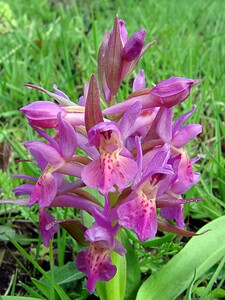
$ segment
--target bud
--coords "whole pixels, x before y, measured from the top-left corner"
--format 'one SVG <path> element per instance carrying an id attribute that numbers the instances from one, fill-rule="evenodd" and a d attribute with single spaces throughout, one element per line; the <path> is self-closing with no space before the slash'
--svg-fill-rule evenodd
<path id="1" fill-rule="evenodd" d="M 162 81 L 153 88 L 150 94 L 151 102 L 155 103 L 155 106 L 164 107 L 168 108 L 174 106 L 183 102 L 190 94 L 190 89 L 201 80 L 196 80 L 184 78 L 176 77 L 172 77 L 170 78 Z"/>
<path id="2" fill-rule="evenodd" d="M 37 101 L 21 108 L 20 110 L 24 113 L 28 120 L 31 125 L 43 128 L 52 128 L 56 127 L 58 122 L 57 119 L 57 115 L 60 111 L 61 113 L 61 108 L 59 106 L 52 102 L 48 101 Z"/>
<path id="3" fill-rule="evenodd" d="M 123 51 L 123 58 L 128 61 L 132 61 L 137 58 L 140 54 L 142 50 L 145 41 L 146 31 L 143 29 L 142 29 L 133 34 L 129 39 L 125 45 Z"/>
<path id="4" fill-rule="evenodd" d="M 123 47 L 120 34 L 120 30 L 118 21 L 118 17 L 115 18 L 114 26 L 109 38 L 108 46 L 106 50 L 105 59 L 105 75 L 107 84 L 110 90 L 112 96 L 116 95 L 120 85 L 121 81 L 122 63 L 122 59 Z"/>

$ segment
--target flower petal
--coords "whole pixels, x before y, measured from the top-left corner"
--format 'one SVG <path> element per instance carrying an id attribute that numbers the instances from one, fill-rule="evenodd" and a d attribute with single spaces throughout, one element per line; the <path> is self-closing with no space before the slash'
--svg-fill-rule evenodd
<path id="1" fill-rule="evenodd" d="M 63 160 L 60 154 L 52 147 L 43 142 L 39 141 L 32 141 L 28 142 L 25 142 L 24 145 L 27 148 L 34 151 L 39 153 L 45 160 L 47 162 L 51 164 L 52 166 L 57 167 L 61 164 L 62 164 Z"/>
<path id="2" fill-rule="evenodd" d="M 156 129 L 156 131 L 160 138 L 165 142 L 170 143 L 170 142 L 172 138 L 172 110 L 170 107 L 169 109 L 165 108 L 162 113 L 161 117 L 157 124 Z"/>
<path id="3" fill-rule="evenodd" d="M 119 224 L 124 227 L 128 229 L 133 229 L 137 235 L 140 241 L 145 241 L 150 238 L 152 238 L 156 235 L 157 229 L 157 215 L 155 201 L 152 199 L 148 199 L 144 193 L 139 191 L 140 192 L 134 192 L 129 196 L 133 199 L 125 203 L 120 205 L 117 210 L 118 220 Z"/>
<path id="4" fill-rule="evenodd" d="M 134 79 L 132 91 L 135 92 L 139 90 L 144 89 L 146 87 L 145 76 L 144 70 L 142 70 L 144 69 L 140 70 L 135 79 Z"/>
<path id="5" fill-rule="evenodd" d="M 94 245 L 92 245 L 85 251 L 78 252 L 76 264 L 78 270 L 86 274 L 88 278 L 86 285 L 86 287 L 90 293 L 93 293 L 95 289 L 97 280 L 98 281 L 108 281 L 113 278 L 116 272 L 116 266 L 112 265 L 112 263 L 109 254 L 104 252 L 104 248 L 103 251 L 98 244 L 94 243 Z"/>
<path id="6" fill-rule="evenodd" d="M 38 180 L 31 194 L 29 205 L 33 205 L 33 204 L 38 202 L 40 208 L 41 207 L 49 207 L 52 201 L 55 197 L 56 196 L 57 188 L 56 182 L 52 174 L 47 172 L 46 172 L 42 174 L 42 175 Z"/>
<path id="7" fill-rule="evenodd" d="M 109 153 L 106 153 L 104 157 L 97 161 L 92 162 L 84 167 L 81 175 L 82 179 L 87 186 L 91 188 L 97 187 L 100 193 L 105 194 L 109 192 L 113 187 L 115 183 L 121 189 L 126 187 L 134 178 L 137 172 L 137 164 L 133 159 L 122 156 Z"/>
<path id="8" fill-rule="evenodd" d="M 48 224 L 53 222 L 54 220 L 53 216 L 47 211 L 44 209 L 40 209 L 39 214 L 39 221 L 42 238 L 42 241 L 45 247 L 49 247 L 50 240 L 53 238 L 54 233 L 56 233 L 59 231 L 57 225 L 52 226 L 48 231 L 46 228 L 46 227 Z"/>
<path id="9" fill-rule="evenodd" d="M 195 137 L 202 132 L 202 126 L 199 124 L 188 124 L 181 128 L 175 135 L 172 140 L 173 145 L 178 148 L 182 147 Z"/>
<path id="10" fill-rule="evenodd" d="M 73 156 L 75 151 L 78 144 L 75 131 L 71 124 L 67 121 L 62 118 L 61 114 L 58 114 L 58 125 L 60 141 L 59 142 L 59 149 L 62 157 L 68 160 Z"/>

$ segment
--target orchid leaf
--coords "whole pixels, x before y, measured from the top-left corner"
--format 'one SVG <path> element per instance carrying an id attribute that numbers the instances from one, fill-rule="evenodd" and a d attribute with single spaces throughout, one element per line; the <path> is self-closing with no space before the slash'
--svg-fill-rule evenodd
<path id="1" fill-rule="evenodd" d="M 10 238 L 15 238 L 15 230 L 6 226 L 1 226 L 0 224 L 0 241 L 7 241 L 9 240 L 8 236 L 12 237 Z"/>
<path id="2" fill-rule="evenodd" d="M 127 300 L 134 299 L 138 289 L 140 287 L 141 281 L 141 274 L 139 262 L 138 258 L 128 237 L 125 231 L 121 231 L 122 242 L 127 251 L 126 256 L 126 267 L 127 271 L 126 288 L 125 295 L 124 299 Z"/>
<path id="3" fill-rule="evenodd" d="M 197 232 L 199 235 L 191 238 L 184 248 L 176 255 L 164 266 L 161 268 L 146 280 L 139 289 L 136 300 L 140 300 L 144 299 L 146 300 L 161 299 L 159 300 L 176 299 L 184 291 L 189 287 L 192 282 L 195 272 L 197 279 L 219 261 L 224 256 L 225 250 L 225 243 L 224 239 L 225 233 L 225 215 L 207 224 Z M 200 234 L 206 231 L 208 231 L 204 234 Z"/>
<path id="4" fill-rule="evenodd" d="M 52 271 L 53 272 L 55 281 L 58 285 L 71 284 L 83 278 L 85 275 L 77 270 L 75 266 L 75 262 L 73 261 L 74 262 L 69 262 L 61 267 L 54 266 L 53 270 L 46 272 L 47 274 L 51 275 Z M 43 283 L 46 284 L 48 284 L 48 282 L 44 276 L 39 280 Z"/>

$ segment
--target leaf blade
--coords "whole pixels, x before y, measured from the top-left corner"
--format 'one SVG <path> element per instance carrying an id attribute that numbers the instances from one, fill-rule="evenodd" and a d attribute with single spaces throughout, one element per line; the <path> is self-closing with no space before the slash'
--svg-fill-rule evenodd
<path id="1" fill-rule="evenodd" d="M 136 300 L 147 299 L 145 300 L 159 299 L 163 300 L 172 299 L 176 299 L 191 283 L 195 271 L 196 269 L 196 279 L 198 278 L 224 256 L 225 250 L 224 233 L 225 235 L 225 215 L 205 225 L 198 233 L 201 233 L 205 230 L 211 230 L 199 236 L 192 237 L 185 247 L 164 266 L 155 273 L 144 282 L 138 292 Z"/>

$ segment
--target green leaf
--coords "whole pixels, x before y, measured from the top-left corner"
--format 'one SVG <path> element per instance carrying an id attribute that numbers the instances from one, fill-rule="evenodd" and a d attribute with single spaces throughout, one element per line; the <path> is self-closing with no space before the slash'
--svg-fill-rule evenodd
<path id="1" fill-rule="evenodd" d="M 51 295 L 50 293 L 49 282 L 46 284 L 45 284 L 42 282 L 34 278 L 32 278 L 32 282 L 38 289 L 39 290 L 48 298 L 46 299 L 50 299 Z"/>
<path id="2" fill-rule="evenodd" d="M 25 284 L 22 282 L 20 282 L 21 285 L 23 289 L 27 291 L 28 292 L 30 296 L 35 297 L 39 299 L 46 299 L 36 291 L 34 287 L 31 287 L 26 284 Z"/>
<path id="3" fill-rule="evenodd" d="M 137 256 L 130 241 L 127 236 L 125 232 L 126 231 L 121 231 L 122 242 L 127 251 L 126 255 L 127 275 L 126 289 L 125 294 L 125 298 L 123 299 L 127 300 L 134 299 L 138 289 L 141 283 L 141 274 L 138 257 Z"/>
<path id="4" fill-rule="evenodd" d="M 25 299 L 30 300 L 40 300 L 40 298 L 26 297 L 20 296 L 22 297 L 18 296 L 0 296 L 0 300 L 27 300 Z"/>
<path id="5" fill-rule="evenodd" d="M 50 284 L 53 284 L 55 290 L 58 294 L 62 300 L 70 300 L 70 298 L 68 296 L 60 286 L 54 281 L 52 282 L 51 278 L 39 265 L 27 252 L 27 251 L 20 246 L 15 240 L 8 236 L 10 241 L 24 257 L 30 261 L 35 268 L 44 276 L 45 276 L 47 280 L 48 280 Z M 1 297 L 0 299 L 1 300 Z"/>
<path id="6" fill-rule="evenodd" d="M 84 277 L 85 275 L 77 270 L 75 264 L 75 262 L 68 262 L 67 264 L 61 267 L 56 267 L 56 265 L 53 269 L 54 277 L 55 282 L 60 285 L 73 282 L 78 280 Z M 43 283 L 48 284 L 48 280 L 44 276 L 39 280 Z M 50 271 L 48 272 L 45 273 L 50 275 L 52 271 Z"/>
<path id="7" fill-rule="evenodd" d="M 162 300 L 175 299 L 185 290 L 189 287 L 193 279 L 193 278 L 196 271 L 196 280 L 224 256 L 225 250 L 225 242 L 224 238 L 225 234 L 225 215 L 205 225 L 198 233 L 201 233 L 209 229 L 209 231 L 199 236 L 192 237 L 191 239 L 181 251 L 175 256 L 164 266 L 145 281 L 142 285 L 138 292 L 136 300 L 140 300 L 144 299 L 147 300 L 158 299 Z"/>
<path id="8" fill-rule="evenodd" d="M 0 224 L 0 241 L 8 241 L 9 239 L 9 237 L 14 238 L 15 238 L 15 230 L 12 229 L 8 227 L 4 226 L 1 226 Z"/>
<path id="9" fill-rule="evenodd" d="M 126 267 L 125 256 L 121 256 L 118 254 L 112 251 L 111 255 L 112 263 L 117 266 L 117 271 L 115 276 L 109 281 L 105 282 L 97 282 L 96 288 L 101 300 L 112 300 L 116 299 L 117 300 L 123 300 L 124 298 L 125 291 L 126 285 Z"/>

